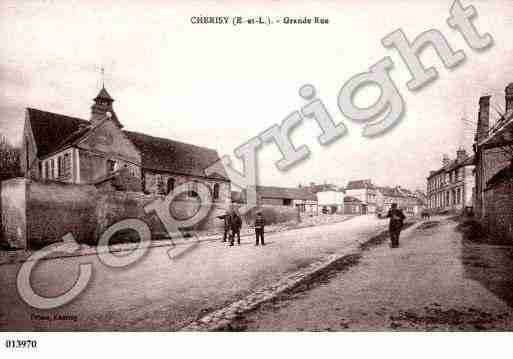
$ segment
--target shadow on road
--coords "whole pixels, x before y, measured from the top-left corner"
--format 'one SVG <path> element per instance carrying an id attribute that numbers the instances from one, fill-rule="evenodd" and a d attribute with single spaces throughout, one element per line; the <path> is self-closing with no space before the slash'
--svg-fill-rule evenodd
<path id="1" fill-rule="evenodd" d="M 465 276 L 469 278 L 477 281 L 498 297 L 502 299 L 508 306 L 513 307 L 513 246 L 481 244 L 463 240 L 461 250 L 461 261 L 463 265 Z"/>

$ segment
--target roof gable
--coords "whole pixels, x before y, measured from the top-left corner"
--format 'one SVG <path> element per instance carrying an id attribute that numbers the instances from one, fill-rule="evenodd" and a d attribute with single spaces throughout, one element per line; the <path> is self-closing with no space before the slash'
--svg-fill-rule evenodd
<path id="1" fill-rule="evenodd" d="M 89 125 L 88 121 L 78 118 L 58 114 L 27 107 L 27 120 L 29 121 L 33 136 L 36 143 L 38 157 L 43 157 L 57 150 L 62 147 L 63 140 L 68 139 L 73 134 L 78 133 L 81 128 Z"/>

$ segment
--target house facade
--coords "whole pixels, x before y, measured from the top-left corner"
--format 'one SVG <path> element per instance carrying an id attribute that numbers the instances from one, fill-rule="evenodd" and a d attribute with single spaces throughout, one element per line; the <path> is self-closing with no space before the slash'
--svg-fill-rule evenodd
<path id="1" fill-rule="evenodd" d="M 332 189 L 320 191 L 316 193 L 318 204 L 321 209 L 322 213 L 343 213 L 344 209 L 344 198 L 345 196 L 343 190 L 337 190 Z"/>
<path id="2" fill-rule="evenodd" d="M 346 195 L 356 198 L 361 201 L 362 210 L 362 214 L 371 214 L 376 213 L 377 207 L 377 188 L 369 178 L 364 180 L 359 180 L 349 181 L 347 186 L 345 190 Z"/>
<path id="3" fill-rule="evenodd" d="M 355 197 L 346 195 L 344 198 L 344 214 L 352 214 L 357 215 L 366 214 L 366 207 L 363 203 L 362 201 Z"/>
<path id="4" fill-rule="evenodd" d="M 464 149 L 458 149 L 456 159 L 450 160 L 447 156 L 443 156 L 442 167 L 437 170 L 431 171 L 427 179 L 427 204 L 429 209 L 433 211 L 460 211 L 464 209 L 471 211 L 473 206 L 473 196 L 475 184 L 474 173 L 474 156 L 468 156 Z"/>
<path id="5" fill-rule="evenodd" d="M 513 82 L 505 88 L 505 113 L 498 116 L 492 127 L 490 123 L 490 96 L 484 96 L 479 99 L 478 121 L 474 145 L 475 157 L 475 215 L 493 239 L 513 242 Z"/>
<path id="6" fill-rule="evenodd" d="M 299 212 L 312 215 L 318 214 L 318 204 L 316 195 L 311 192 L 308 188 L 293 188 L 269 186 L 256 186 L 257 205 L 262 205 L 287 206 L 298 208 Z"/>
<path id="7" fill-rule="evenodd" d="M 220 159 L 215 150 L 135 132 L 124 130 L 113 108 L 114 100 L 104 87 L 94 99 L 89 120 L 72 117 L 31 108 L 26 108 L 21 161 L 21 165 L 26 178 L 41 181 L 54 181 L 67 183 L 96 185 L 103 182 L 114 174 L 121 171 L 133 179 L 130 183 L 139 183 L 129 188 L 149 194 L 167 194 L 183 183 L 189 183 L 190 189 L 185 197 L 193 198 L 197 196 L 195 189 L 200 182 L 210 189 L 213 200 L 220 203 L 229 203 L 231 198 L 231 184 L 225 173 L 206 176 L 204 170 Z"/>

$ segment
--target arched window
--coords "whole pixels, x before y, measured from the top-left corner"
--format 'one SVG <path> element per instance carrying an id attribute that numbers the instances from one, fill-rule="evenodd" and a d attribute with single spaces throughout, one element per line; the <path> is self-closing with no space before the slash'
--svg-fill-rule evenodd
<path id="1" fill-rule="evenodd" d="M 215 183 L 213 187 L 213 199 L 215 200 L 219 199 L 219 184 L 217 183 Z"/>
<path id="2" fill-rule="evenodd" d="M 173 178 L 169 178 L 167 182 L 167 194 L 171 193 L 174 190 L 175 186 L 175 179 Z"/>

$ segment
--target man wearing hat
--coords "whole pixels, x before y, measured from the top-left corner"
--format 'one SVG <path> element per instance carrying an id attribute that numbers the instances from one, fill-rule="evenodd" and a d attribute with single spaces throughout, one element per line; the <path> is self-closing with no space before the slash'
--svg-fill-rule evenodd
<path id="1" fill-rule="evenodd" d="M 265 221 L 263 216 L 261 212 L 258 212 L 255 221 L 254 225 L 256 238 L 256 244 L 254 245 L 258 246 L 260 242 L 263 247 L 265 245 L 264 238 L 264 233 Z"/>

